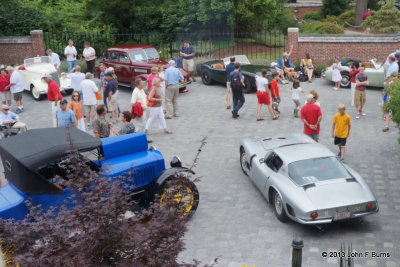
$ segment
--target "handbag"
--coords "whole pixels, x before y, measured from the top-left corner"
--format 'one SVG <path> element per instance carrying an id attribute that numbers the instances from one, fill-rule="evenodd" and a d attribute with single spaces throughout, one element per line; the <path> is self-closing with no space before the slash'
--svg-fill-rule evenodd
<path id="1" fill-rule="evenodd" d="M 96 100 L 103 100 L 103 97 L 101 92 L 97 92 L 96 95 Z"/>

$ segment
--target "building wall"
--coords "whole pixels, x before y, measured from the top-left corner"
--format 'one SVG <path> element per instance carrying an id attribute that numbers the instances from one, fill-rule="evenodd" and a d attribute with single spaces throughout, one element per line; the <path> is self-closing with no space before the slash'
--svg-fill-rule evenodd
<path id="1" fill-rule="evenodd" d="M 389 54 L 400 48 L 400 35 L 395 34 L 393 35 L 303 35 L 298 33 L 298 28 L 288 28 L 288 41 L 287 46 L 293 45 L 292 60 L 304 58 L 305 53 L 308 52 L 316 63 L 328 63 L 332 62 L 334 56 L 344 57 L 348 57 L 363 60 L 368 60 L 372 58 L 377 58 L 381 62 L 385 60 Z"/>
<path id="2" fill-rule="evenodd" d="M 301 21 L 302 20 L 305 13 L 311 11 L 320 11 L 322 7 L 322 2 L 320 1 L 298 1 L 297 3 L 293 3 L 285 4 L 285 7 L 289 8 L 290 10 L 297 19 L 299 21 Z"/>
<path id="3" fill-rule="evenodd" d="M 45 48 L 42 30 L 34 30 L 30 32 L 30 36 L 22 36 L 0 37 L 0 65 L 13 64 L 21 64 L 25 58 L 37 56 L 41 56 L 45 55 Z"/>

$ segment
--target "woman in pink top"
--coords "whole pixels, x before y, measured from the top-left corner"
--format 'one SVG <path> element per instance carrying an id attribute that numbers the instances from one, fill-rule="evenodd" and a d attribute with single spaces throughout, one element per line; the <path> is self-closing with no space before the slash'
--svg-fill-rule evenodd
<path id="1" fill-rule="evenodd" d="M 159 76 L 158 74 L 159 70 L 158 72 L 158 68 L 157 66 L 153 66 L 151 69 L 151 73 L 148 77 L 147 83 L 148 85 L 148 91 L 150 92 L 152 88 L 152 82 L 154 78 L 158 78 Z"/>

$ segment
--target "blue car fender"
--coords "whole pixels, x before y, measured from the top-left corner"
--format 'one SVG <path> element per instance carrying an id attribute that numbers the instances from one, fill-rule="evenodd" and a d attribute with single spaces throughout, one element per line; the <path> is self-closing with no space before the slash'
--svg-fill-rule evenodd
<path id="1" fill-rule="evenodd" d="M 172 176 L 179 172 L 187 172 L 193 174 L 195 174 L 195 172 L 190 169 L 183 167 L 174 167 L 172 168 L 166 169 L 165 171 L 161 173 L 161 174 L 156 180 L 156 186 L 157 188 L 163 184 L 164 184 L 167 179 Z"/>

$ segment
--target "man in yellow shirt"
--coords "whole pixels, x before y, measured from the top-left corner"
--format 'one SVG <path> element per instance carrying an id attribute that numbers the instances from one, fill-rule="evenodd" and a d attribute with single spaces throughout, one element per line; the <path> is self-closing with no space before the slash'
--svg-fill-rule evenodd
<path id="1" fill-rule="evenodd" d="M 332 121 L 332 138 L 334 138 L 334 144 L 339 146 L 339 150 L 338 157 L 340 157 L 341 161 L 344 161 L 345 148 L 347 139 L 349 137 L 351 126 L 351 117 L 345 112 L 346 108 L 344 104 L 340 104 L 338 107 L 338 112 L 334 117 Z"/>

